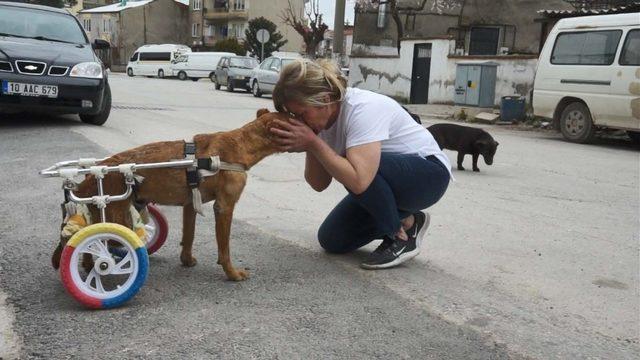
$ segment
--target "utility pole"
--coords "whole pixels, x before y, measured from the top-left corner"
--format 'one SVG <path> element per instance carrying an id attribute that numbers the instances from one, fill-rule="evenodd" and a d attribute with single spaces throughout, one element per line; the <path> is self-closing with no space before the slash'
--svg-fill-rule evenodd
<path id="1" fill-rule="evenodd" d="M 342 58 L 339 56 L 343 54 L 344 29 L 345 7 L 345 0 L 337 0 L 335 5 L 334 28 L 333 51 L 335 57 Z"/>

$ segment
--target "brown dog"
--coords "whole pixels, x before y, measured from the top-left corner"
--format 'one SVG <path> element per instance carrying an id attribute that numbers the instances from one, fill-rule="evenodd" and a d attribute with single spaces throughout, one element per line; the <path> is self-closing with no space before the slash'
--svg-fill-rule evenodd
<path id="1" fill-rule="evenodd" d="M 136 187 L 135 194 L 123 201 L 110 203 L 106 208 L 106 221 L 120 224 L 131 228 L 131 219 L 128 209 L 133 201 L 144 203 L 151 202 L 162 205 L 183 206 L 183 220 L 182 249 L 180 258 L 183 265 L 190 267 L 196 265 L 196 260 L 192 255 L 196 214 L 192 202 L 192 192 L 188 185 L 184 168 L 139 169 L 136 174 L 144 177 L 143 182 Z M 287 115 L 280 113 L 271 113 L 265 108 L 257 111 L 257 119 L 240 128 L 231 131 L 197 135 L 192 139 L 196 146 L 196 159 L 218 155 L 222 161 L 244 165 L 247 170 L 265 157 L 279 151 L 273 141 L 269 129 L 276 118 L 287 122 Z M 231 261 L 229 248 L 230 230 L 234 208 L 246 184 L 247 176 L 245 172 L 227 171 L 222 170 L 215 175 L 203 178 L 198 187 L 204 203 L 214 200 L 215 226 L 218 249 L 218 262 L 223 268 L 228 278 L 237 281 L 244 280 L 248 275 L 247 271 L 234 268 Z M 152 143 L 122 152 L 105 160 L 100 164 L 109 166 L 128 163 L 152 163 L 184 159 L 185 140 Z M 104 194 L 116 195 L 124 193 L 126 188 L 123 175 L 119 173 L 111 173 L 104 176 Z M 93 176 L 87 176 L 74 193 L 81 197 L 90 197 L 97 194 L 97 182 Z M 59 268 L 60 256 L 66 242 L 62 238 L 52 257 L 52 263 L 55 268 Z M 98 209 L 91 204 L 90 208 L 92 219 L 100 219 Z"/>

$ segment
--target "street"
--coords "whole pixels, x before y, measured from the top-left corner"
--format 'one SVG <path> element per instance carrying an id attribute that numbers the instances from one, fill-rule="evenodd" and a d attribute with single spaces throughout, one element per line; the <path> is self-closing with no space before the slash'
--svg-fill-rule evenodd
<path id="1" fill-rule="evenodd" d="M 250 170 L 247 185 L 234 213 L 230 250 L 235 264 L 250 269 L 250 279 L 240 283 L 228 282 L 217 263 L 212 205 L 207 203 L 204 217 L 198 216 L 194 252 L 199 264 L 192 269 L 180 266 L 181 208 L 161 207 L 169 220 L 170 234 L 165 246 L 150 258 L 150 272 L 145 286 L 130 302 L 115 310 L 85 311 L 64 291 L 57 272 L 50 267 L 50 256 L 57 242 L 60 220 L 61 180 L 39 178 L 38 171 L 59 161 L 107 155 L 153 141 L 189 139 L 195 134 L 231 130 L 253 120 L 259 107 L 273 109 L 270 97 L 254 98 L 250 93 L 217 91 L 209 80 L 194 82 L 110 74 L 114 106 L 109 119 L 102 127 L 85 125 L 75 117 L 6 116 L 0 120 L 0 160 L 3 189 L 0 198 L 0 305 L 6 295 L 13 343 L 23 358 L 124 358 L 325 359 L 329 358 L 498 359 L 506 358 L 565 359 L 579 358 L 632 359 L 639 355 L 639 261 L 640 151 L 625 142 L 611 140 L 585 146 L 566 142 L 556 133 L 512 130 L 490 126 L 486 128 L 500 144 L 492 167 L 479 160 L 480 173 L 471 172 L 471 156 L 465 158 L 466 171 L 452 171 L 455 177 L 443 199 L 429 210 L 432 220 L 421 254 L 414 260 L 389 271 L 365 271 L 357 266 L 378 243 L 352 254 L 337 256 L 324 253 L 315 239 L 317 228 L 331 208 L 347 193 L 336 181 L 325 191 L 317 194 L 304 182 L 304 154 L 279 154 L 267 158 Z M 447 152 L 455 169 L 456 152 Z M 426 126 L 440 120 L 422 119 Z"/>

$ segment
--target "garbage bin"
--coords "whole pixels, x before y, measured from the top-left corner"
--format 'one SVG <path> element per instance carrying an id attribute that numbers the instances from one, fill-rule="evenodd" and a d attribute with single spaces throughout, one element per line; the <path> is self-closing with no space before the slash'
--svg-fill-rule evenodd
<path id="1" fill-rule="evenodd" d="M 519 96 L 504 96 L 501 98 L 500 113 L 500 117 L 502 121 L 520 121 L 524 120 L 525 114 L 525 97 Z"/>

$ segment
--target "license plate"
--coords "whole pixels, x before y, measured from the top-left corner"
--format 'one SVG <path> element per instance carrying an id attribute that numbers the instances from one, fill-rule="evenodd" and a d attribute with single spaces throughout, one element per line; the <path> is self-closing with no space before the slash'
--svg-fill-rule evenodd
<path id="1" fill-rule="evenodd" d="M 11 82 L 7 81 L 2 81 L 2 93 L 9 95 L 17 95 L 28 96 L 41 97 L 58 98 L 58 86 L 54 85 L 31 84 Z"/>

